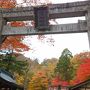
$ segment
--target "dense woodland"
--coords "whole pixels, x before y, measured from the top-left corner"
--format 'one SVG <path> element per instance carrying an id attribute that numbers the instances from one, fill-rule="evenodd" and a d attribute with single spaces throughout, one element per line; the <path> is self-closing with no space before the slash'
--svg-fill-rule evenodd
<path id="1" fill-rule="evenodd" d="M 1 50 L 7 50 L 7 49 L 12 52 L 9 53 L 8 51 L 7 53 L 3 55 L 2 53 L 0 56 L 0 68 L 1 68 L 8 71 L 9 72 L 14 76 L 18 84 L 23 85 L 25 89 L 26 90 L 48 90 L 48 87 L 51 86 L 59 86 L 57 85 L 66 86 L 71 86 L 86 80 L 89 79 L 90 79 L 90 52 L 84 52 L 77 54 L 73 56 L 72 54 L 67 48 L 63 50 L 59 58 L 55 59 L 57 58 L 46 59 L 41 63 L 38 62 L 38 59 L 32 60 L 29 58 L 24 57 L 23 55 L 18 52 L 26 51 L 30 49 L 26 44 L 22 43 L 22 40 L 26 37 L 24 36 L 7 36 L 5 40 L 0 47 Z M 14 8 L 16 3 L 14 0 L 0 0 L 0 8 Z M 16 21 L 14 22 L 10 22 L 9 25 L 11 25 L 13 27 L 18 27 L 25 26 L 25 23 L 21 21 Z M 40 35 L 39 38 L 41 37 Z"/>
<path id="2" fill-rule="evenodd" d="M 57 85 L 66 86 L 72 86 L 84 81 L 90 78 L 90 52 L 83 52 L 79 54 L 77 54 L 73 56 L 71 52 L 66 48 L 67 49 L 64 49 L 62 53 L 58 59 L 54 58 L 48 59 L 46 59 L 41 63 L 38 62 L 38 59 L 32 60 L 29 58 L 24 57 L 22 54 L 13 53 L 11 54 L 1 55 L 0 58 L 0 68 L 1 68 L 10 72 L 15 78 L 18 84 L 23 85 L 26 90 L 47 90 L 49 86 L 59 86 Z"/>

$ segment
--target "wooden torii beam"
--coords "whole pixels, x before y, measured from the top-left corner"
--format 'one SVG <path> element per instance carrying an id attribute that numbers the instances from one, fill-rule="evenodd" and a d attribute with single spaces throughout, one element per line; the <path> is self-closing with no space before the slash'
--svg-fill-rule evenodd
<path id="1" fill-rule="evenodd" d="M 56 4 L 52 4 L 48 5 L 49 11 L 49 19 L 61 18 L 76 17 L 81 16 L 85 16 L 85 15 L 87 11 L 88 6 L 90 5 L 90 1 L 83 1 L 81 2 L 74 2 L 70 3 Z M 0 9 L 0 17 L 6 19 L 8 21 L 13 21 L 20 20 L 24 21 L 29 20 L 33 20 L 34 18 L 34 9 L 33 11 L 34 7 L 16 7 L 18 8 L 8 9 Z"/>
<path id="2" fill-rule="evenodd" d="M 6 25 L 3 27 L 2 34 L 3 36 L 14 35 L 30 35 L 45 34 L 53 34 L 68 33 L 74 33 L 87 32 L 88 30 L 87 29 L 87 25 L 86 21 L 81 20 L 77 23 L 67 24 L 53 25 L 50 26 L 50 30 L 40 31 L 34 29 L 36 28 L 28 26 L 24 27 L 13 27 Z"/>

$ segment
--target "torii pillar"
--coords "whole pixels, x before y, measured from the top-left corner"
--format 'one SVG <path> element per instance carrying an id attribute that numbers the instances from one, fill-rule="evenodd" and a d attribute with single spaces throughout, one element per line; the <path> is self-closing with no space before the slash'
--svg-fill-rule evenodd
<path id="1" fill-rule="evenodd" d="M 88 5 L 86 16 L 87 25 L 88 33 L 87 31 L 88 35 L 89 47 L 90 49 L 90 7 Z"/>
<path id="2" fill-rule="evenodd" d="M 2 36 L 2 34 L 3 26 L 6 25 L 7 22 L 6 21 L 2 16 L 1 14 L 0 17 L 0 47 L 2 43 L 6 36 Z"/>

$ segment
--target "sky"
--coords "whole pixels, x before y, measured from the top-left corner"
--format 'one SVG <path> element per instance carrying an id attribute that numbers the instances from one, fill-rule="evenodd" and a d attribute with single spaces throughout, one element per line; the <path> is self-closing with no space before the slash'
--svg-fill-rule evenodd
<path id="1" fill-rule="evenodd" d="M 71 51 L 73 55 L 80 53 L 80 52 L 89 51 L 89 48 L 88 37 L 87 33 L 74 33 L 70 34 L 56 34 L 48 35 L 44 36 L 47 37 L 42 40 L 38 40 L 37 37 L 38 37 L 37 35 L 33 36 L 27 36 L 24 41 L 26 43 L 30 46 L 31 50 L 27 51 L 29 52 L 24 52 L 24 54 L 25 56 L 30 58 L 33 59 L 37 58 L 40 61 L 38 62 L 42 62 L 44 59 L 53 58 L 59 58 L 63 49 L 67 48 Z M 76 18 L 70 18 L 60 19 L 56 19 L 56 20 L 59 24 L 70 23 L 78 22 L 78 20 L 83 20 L 86 18 L 84 17 L 80 17 Z M 64 3 L 68 2 L 81 1 L 86 1 L 84 0 L 52 0 L 52 3 Z M 54 42 L 50 43 L 49 40 L 51 40 L 52 37 L 53 41 Z M 21 1 L 22 0 L 17 1 L 20 3 Z"/>

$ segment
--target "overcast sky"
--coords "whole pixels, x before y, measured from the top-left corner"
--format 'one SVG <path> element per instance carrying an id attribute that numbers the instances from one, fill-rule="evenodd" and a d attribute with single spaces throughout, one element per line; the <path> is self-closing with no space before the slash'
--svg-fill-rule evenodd
<path id="1" fill-rule="evenodd" d="M 76 54 L 84 51 L 88 51 L 89 49 L 89 45 L 88 40 L 87 33 L 76 33 L 72 34 L 60 34 L 48 35 L 44 36 L 47 37 L 42 41 L 38 40 L 37 37 L 38 36 L 29 36 L 25 39 L 26 43 L 34 50 L 31 50 L 27 52 L 25 52 L 25 56 L 29 57 L 33 59 L 38 58 L 39 60 L 40 63 L 41 61 L 42 63 L 43 59 L 47 58 L 51 58 L 55 57 L 56 58 L 60 57 L 61 53 L 63 50 L 63 49 L 67 48 L 74 54 Z M 81 20 L 86 18 L 84 17 L 79 17 L 77 18 L 70 18 L 57 20 L 60 24 L 63 23 L 69 23 L 78 22 L 78 20 Z M 86 1 L 84 0 L 51 0 L 53 4 L 54 3 L 64 3 L 68 2 L 81 1 Z M 54 43 L 49 43 L 50 38 L 53 38 L 54 39 Z M 20 4 L 21 1 L 22 0 L 18 0 Z"/>
<path id="2" fill-rule="evenodd" d="M 77 33 L 73 34 L 62 34 L 50 35 L 46 35 L 46 38 L 42 41 L 38 40 L 37 37 L 38 36 L 34 36 L 28 37 L 26 39 L 27 43 L 30 44 L 30 45 L 33 50 L 31 50 L 26 53 L 25 52 L 25 56 L 29 57 L 34 59 L 37 58 L 41 61 L 40 62 L 45 58 L 50 58 L 54 57 L 58 58 L 61 54 L 61 52 L 64 50 L 62 49 L 68 48 L 73 54 L 73 55 L 84 51 L 88 51 L 89 50 L 89 46 L 88 41 L 87 33 Z M 49 38 L 53 38 L 55 41 L 54 43 L 46 42 L 49 41 Z"/>

